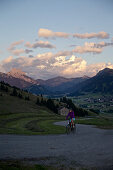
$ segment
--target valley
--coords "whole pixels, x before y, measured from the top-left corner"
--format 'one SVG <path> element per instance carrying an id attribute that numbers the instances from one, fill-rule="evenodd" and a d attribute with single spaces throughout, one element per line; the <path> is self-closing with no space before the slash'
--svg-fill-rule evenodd
<path id="1" fill-rule="evenodd" d="M 103 95 L 100 93 L 95 93 L 97 94 L 91 93 L 91 94 L 89 93 L 84 94 L 86 95 L 76 96 L 72 98 L 71 98 L 74 103 L 80 107 L 86 109 L 90 110 L 98 114 L 108 114 L 112 116 L 113 116 L 113 95 L 107 94 L 103 94 Z"/>

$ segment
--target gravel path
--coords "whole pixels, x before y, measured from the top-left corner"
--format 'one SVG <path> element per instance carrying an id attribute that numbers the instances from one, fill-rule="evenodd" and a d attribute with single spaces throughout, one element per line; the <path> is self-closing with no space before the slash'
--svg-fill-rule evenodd
<path id="1" fill-rule="evenodd" d="M 56 165 L 64 165 L 74 167 L 96 167 L 109 167 L 109 169 L 113 169 L 113 130 L 105 130 L 96 128 L 92 126 L 86 125 L 77 125 L 77 132 L 74 136 L 73 134 L 67 135 L 66 134 L 60 135 L 31 136 L 19 135 L 0 135 L 0 159 L 21 159 L 21 160 L 25 158 L 31 162 L 31 163 L 34 162 L 49 165 L 47 164 Z M 65 122 L 61 122 L 55 124 L 64 125 L 67 123 Z"/>

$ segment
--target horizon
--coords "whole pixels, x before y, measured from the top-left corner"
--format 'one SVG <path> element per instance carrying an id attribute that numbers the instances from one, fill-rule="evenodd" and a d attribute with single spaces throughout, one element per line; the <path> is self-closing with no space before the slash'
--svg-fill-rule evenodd
<path id="1" fill-rule="evenodd" d="M 111 0 L 105 1 L 97 0 L 93 1 L 89 0 L 84 1 L 80 0 L 75 1 L 71 0 L 72 1 L 63 0 L 60 2 L 55 0 L 53 4 L 52 0 L 43 1 L 32 0 L 34 1 L 27 0 L 19 1 L 11 0 L 0 1 L 0 16 L 1 24 L 0 22 L 1 30 L 0 35 L 1 39 L 0 54 L 0 72 L 8 73 L 12 68 L 16 68 L 21 70 L 26 73 L 30 77 L 36 79 L 40 79 L 47 80 L 56 77 L 73 78 L 87 76 L 92 77 L 105 68 L 109 68 L 113 69 L 113 61 L 112 57 L 113 51 L 113 22 L 112 24 L 113 12 L 112 8 L 113 6 L 113 1 Z"/>
<path id="2" fill-rule="evenodd" d="M 96 75 L 95 75 L 91 77 L 90 77 L 86 75 L 75 77 L 69 77 L 71 78 L 60 76 L 61 75 L 58 76 L 46 79 L 41 79 L 37 78 L 35 79 L 31 77 L 29 77 L 26 72 L 23 72 L 22 70 L 15 68 L 13 68 L 8 72 L 4 74 L 10 74 L 13 73 L 11 74 L 16 73 L 20 72 L 20 76 L 22 72 L 22 75 L 26 75 L 27 76 L 30 78 L 32 78 L 34 80 L 43 80 L 44 81 L 52 79 L 60 78 L 69 79 L 82 78 L 86 77 L 91 78 L 95 76 L 101 71 L 105 71 L 103 70 L 108 69 L 113 70 L 113 69 L 107 68 L 107 67 L 103 69 L 98 71 L 96 74 Z M 2 73 L 1 71 L 0 73 Z M 12 76 L 14 75 L 10 75 Z"/>

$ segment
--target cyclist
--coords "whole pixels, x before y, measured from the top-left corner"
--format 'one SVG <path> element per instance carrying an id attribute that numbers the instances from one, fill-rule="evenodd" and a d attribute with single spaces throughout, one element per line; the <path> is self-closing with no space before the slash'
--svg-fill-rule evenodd
<path id="1" fill-rule="evenodd" d="M 71 108 L 70 110 L 67 116 L 66 117 L 66 121 L 69 117 L 70 118 L 69 121 L 70 127 L 71 125 L 71 121 L 72 123 L 73 129 L 74 127 L 74 122 L 75 118 L 74 111 L 73 112 Z"/>

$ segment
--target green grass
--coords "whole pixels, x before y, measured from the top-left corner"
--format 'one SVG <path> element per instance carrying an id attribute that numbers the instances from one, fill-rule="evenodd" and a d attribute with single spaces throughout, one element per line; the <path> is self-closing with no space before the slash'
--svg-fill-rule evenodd
<path id="1" fill-rule="evenodd" d="M 57 126 L 53 124 L 54 122 L 64 120 L 63 117 L 60 116 L 50 112 L 50 111 L 43 107 L 42 109 L 41 107 L 38 113 L 19 113 L 15 114 L 1 115 L 0 118 L 0 133 L 3 134 L 24 134 L 28 135 L 45 134 L 60 134 L 65 132 L 65 127 L 63 127 Z"/>
<path id="2" fill-rule="evenodd" d="M 25 99 L 20 99 L 17 97 L 10 96 L 9 93 L 3 92 L 2 91 L 3 96 L 0 96 L 0 134 L 24 134 L 29 135 L 48 134 L 60 134 L 65 132 L 65 127 L 57 126 L 53 124 L 54 122 L 64 120 L 64 117 L 61 116 L 54 113 L 45 107 L 39 106 L 36 103 L 37 97 L 31 94 L 29 94 L 30 98 L 30 101 L 24 100 Z M 26 92 L 22 92 L 24 97 L 28 95 Z"/>
<path id="3" fill-rule="evenodd" d="M 79 167 L 77 166 L 73 167 L 70 165 L 71 166 L 63 165 L 62 164 L 59 166 L 55 165 L 57 166 L 45 165 L 47 166 L 43 165 L 35 164 L 30 164 L 29 161 L 25 162 L 24 160 L 24 162 L 19 160 L 0 160 L 0 170 L 95 170 L 99 169 L 95 167 L 90 168 L 92 167 L 86 167 L 88 168 L 83 167 Z"/>
<path id="4" fill-rule="evenodd" d="M 4 92 L 2 92 L 3 96 L 0 96 L 0 134 L 23 134 L 28 135 L 57 134 L 61 134 L 65 133 L 65 127 L 61 126 L 54 125 L 54 122 L 65 120 L 65 117 L 59 115 L 54 113 L 45 107 L 40 106 L 36 105 L 36 101 L 37 97 L 31 94 L 28 95 L 30 96 L 30 101 L 27 101 L 23 99 L 20 99 L 17 97 L 10 96 L 8 93 Z M 88 120 L 82 120 L 78 119 L 77 122 L 78 123 L 84 124 L 95 125 L 102 128 L 113 128 L 113 119 L 105 116 L 104 117 L 100 117 Z M 22 92 L 24 97 L 25 96 L 29 94 L 26 93 L 24 92 Z"/>
<path id="5" fill-rule="evenodd" d="M 84 120 L 86 119 L 78 119 L 77 118 L 76 123 L 81 124 L 91 125 L 95 125 L 100 128 L 107 129 L 113 129 L 113 118 L 104 116 L 98 116 L 100 117 L 89 119 Z"/>
<path id="6" fill-rule="evenodd" d="M 39 165 L 26 165 L 19 161 L 13 161 L 15 160 L 11 161 L 0 161 L 0 170 L 59 170 L 57 168 L 49 166 Z"/>

